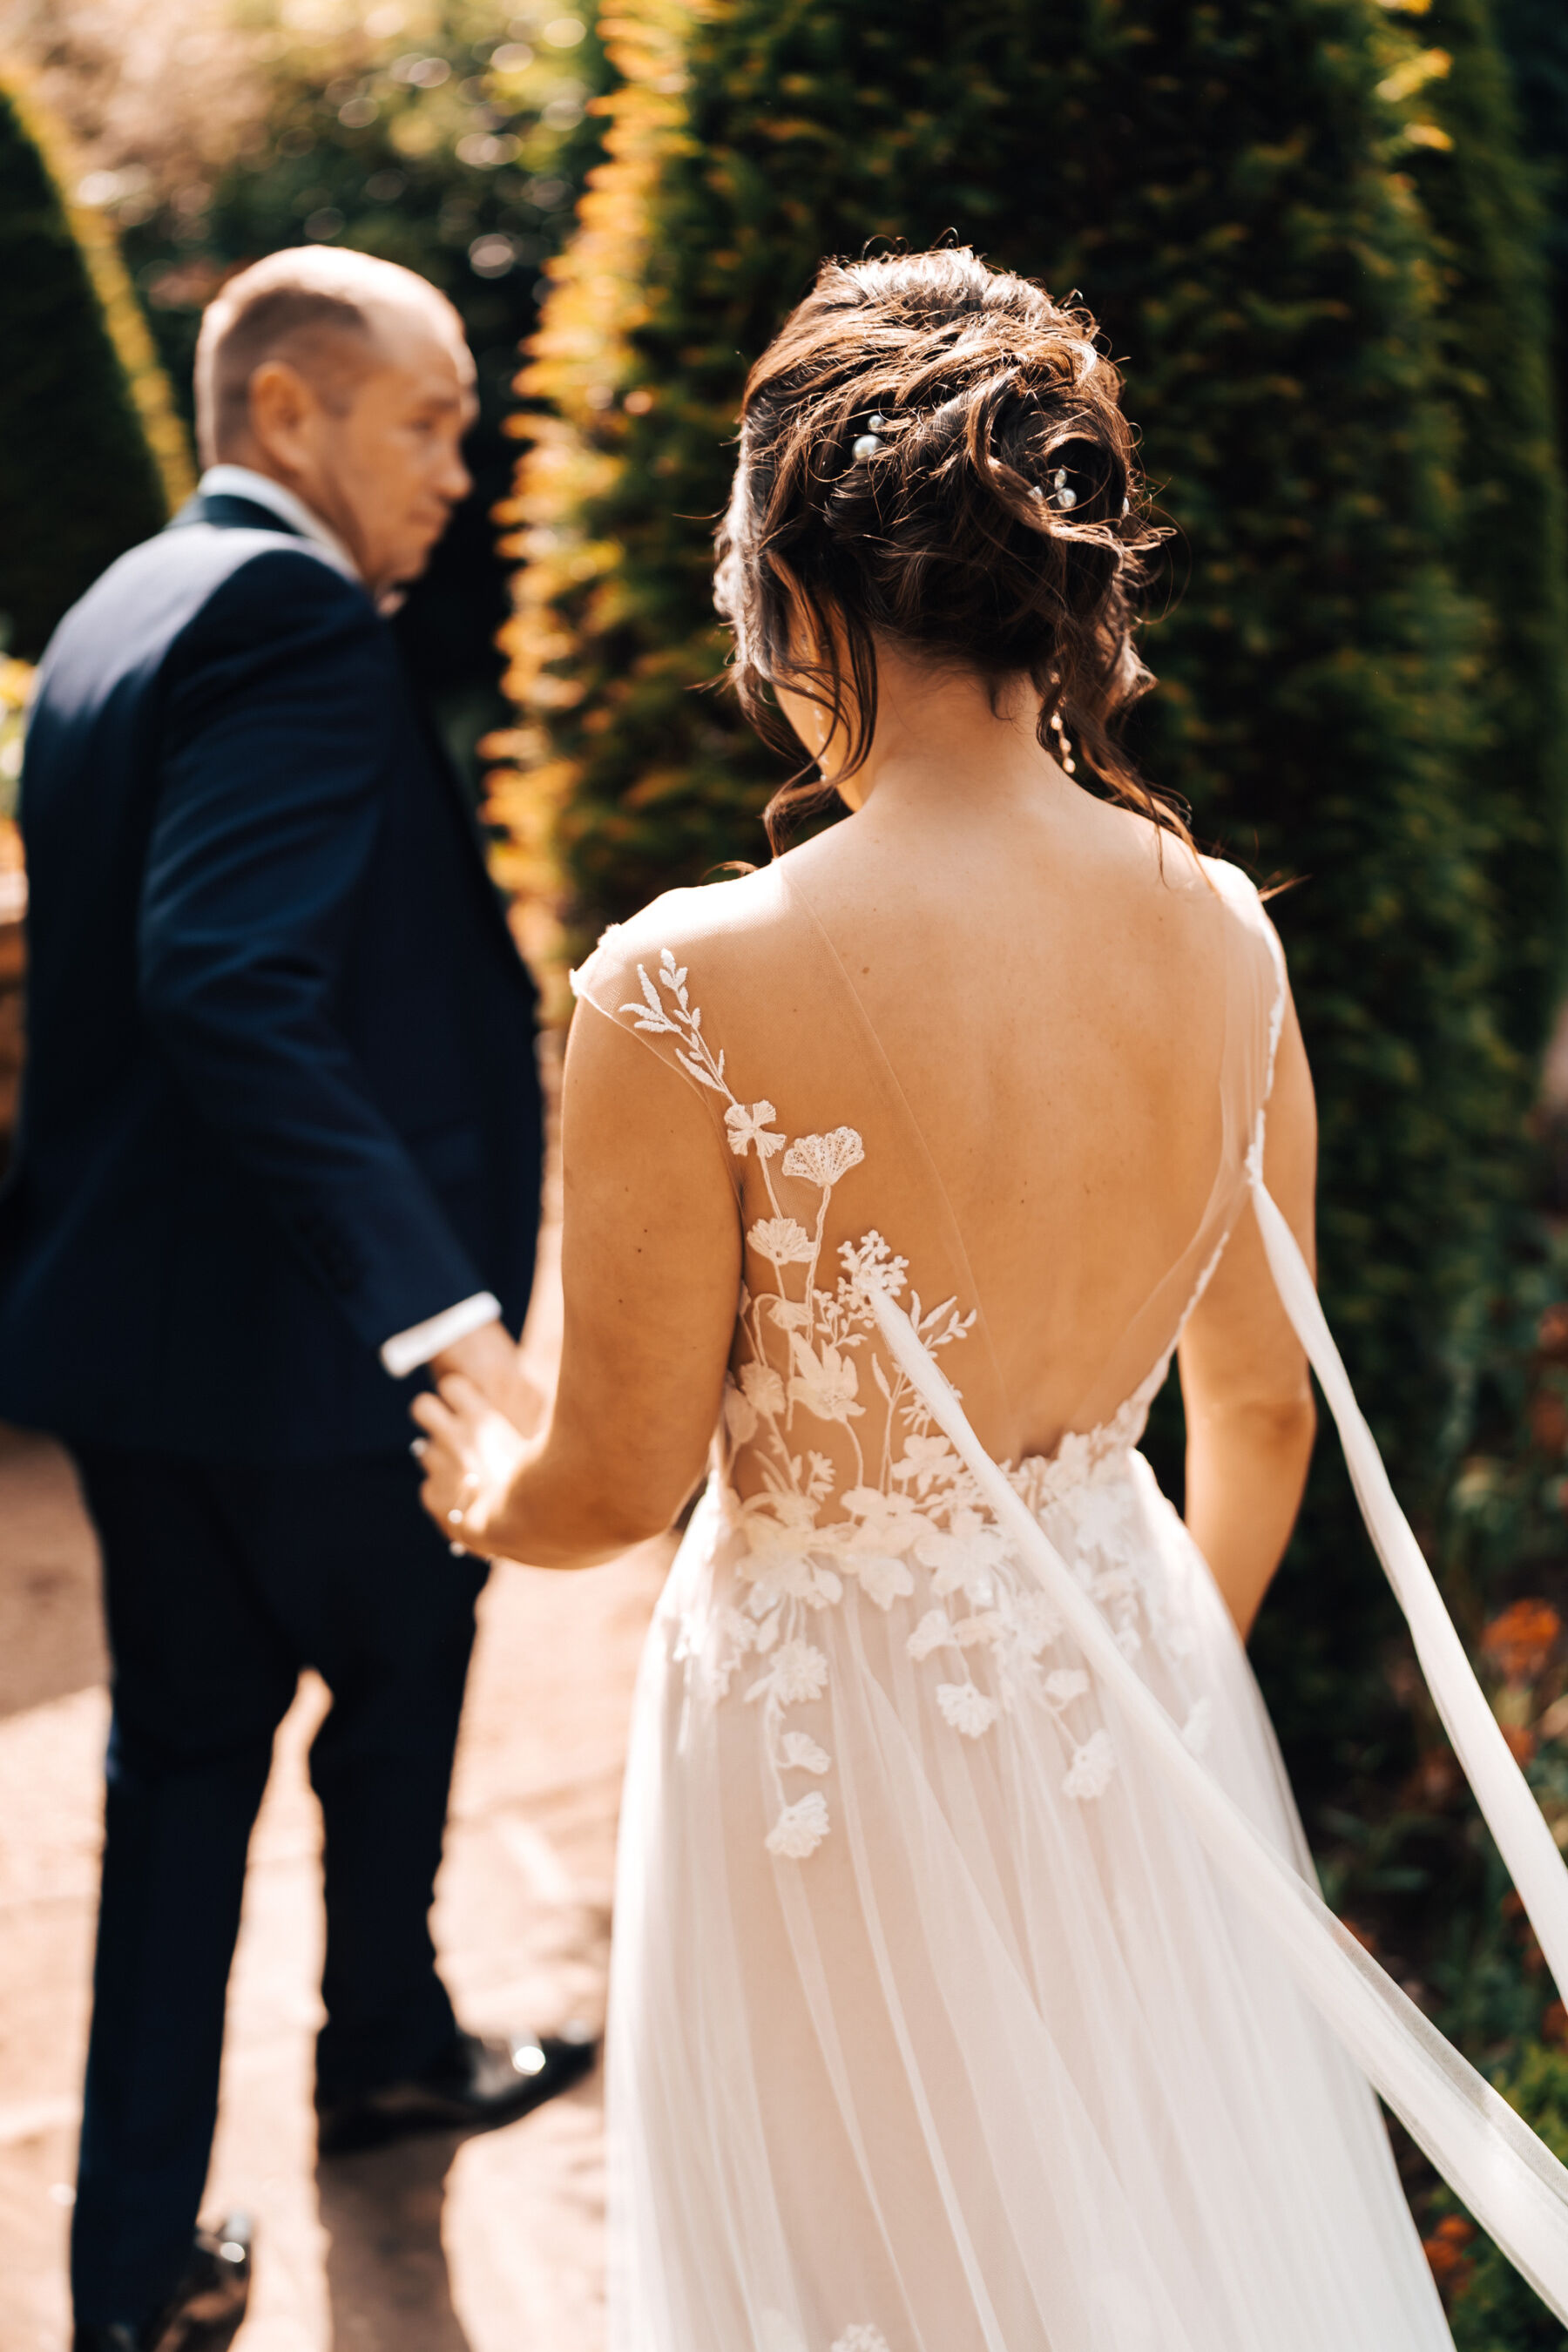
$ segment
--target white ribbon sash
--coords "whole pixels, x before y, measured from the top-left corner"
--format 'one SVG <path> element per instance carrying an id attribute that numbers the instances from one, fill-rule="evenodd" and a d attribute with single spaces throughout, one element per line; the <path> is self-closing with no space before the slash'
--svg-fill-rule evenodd
<path id="1" fill-rule="evenodd" d="M 1176 1726 L 1121 1651 L 1108 1625 L 1029 1508 L 978 1441 L 952 1388 L 895 1300 L 873 1290 L 875 1318 L 892 1353 L 977 1481 L 998 1522 L 1009 1533 L 1233 1891 L 1276 1942 L 1297 1981 L 1436 2168 L 1559 2320 L 1568 2325 L 1568 2173 L 1522 2120 L 1433 2026 L 1243 1813 L 1184 1744 Z M 1568 1998 L 1568 1871 L 1486 1700 L 1361 1414 L 1297 1243 L 1254 1168 L 1253 1202 L 1278 1290 L 1331 1405 L 1367 1528 L 1407 1620 L 1438 1711 L 1523 1901 L 1558 1987 Z"/>

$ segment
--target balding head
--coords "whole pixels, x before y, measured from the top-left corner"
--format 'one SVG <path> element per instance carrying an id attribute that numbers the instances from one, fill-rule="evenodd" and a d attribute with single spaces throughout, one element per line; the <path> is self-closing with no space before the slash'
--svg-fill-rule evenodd
<path id="1" fill-rule="evenodd" d="M 203 464 L 245 460 L 249 430 L 249 387 L 258 367 L 271 358 L 289 362 L 333 406 L 346 407 L 359 381 L 373 369 L 400 324 L 417 320 L 450 341 L 472 376 L 460 320 L 453 307 L 427 280 L 396 265 L 353 250 L 309 246 L 275 252 L 230 278 L 205 311 L 197 346 L 195 376 L 197 436 Z"/>
<path id="2" fill-rule="evenodd" d="M 455 501 L 470 487 L 458 448 L 473 412 L 473 364 L 457 310 L 428 281 L 392 263 L 351 250 L 312 246 L 278 251 L 228 280 L 205 314 L 195 356 L 197 436 L 205 463 L 241 463 L 285 483 L 340 533 L 373 587 L 383 588 L 421 571 Z"/>

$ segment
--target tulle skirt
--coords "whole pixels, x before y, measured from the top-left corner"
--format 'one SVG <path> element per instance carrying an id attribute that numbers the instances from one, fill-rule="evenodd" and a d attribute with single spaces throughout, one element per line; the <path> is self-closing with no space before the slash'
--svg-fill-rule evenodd
<path id="1" fill-rule="evenodd" d="M 920 1650 L 931 1573 L 913 1563 L 907 1592 L 859 1583 L 810 1620 L 826 1676 L 806 1677 L 788 1711 L 797 1798 L 781 1834 L 777 1746 L 764 1736 L 755 1660 L 738 1659 L 731 1634 L 745 1595 L 723 1496 L 710 1490 L 689 1527 L 650 1633 L 637 1692 L 621 1830 L 609 2033 L 611 2352 L 1437 2352 L 1451 2342 L 1373 2094 L 1224 1885 L 1118 1711 L 1058 1630 L 1021 1680 L 977 1652 L 946 1685 Z M 1105 1612 L 1137 1672 L 1253 1824 L 1303 1874 L 1311 1864 L 1253 1675 L 1206 1568 L 1140 1455 L 1121 1454 L 1077 1491 L 1039 1500 L 1039 1522 Z"/>

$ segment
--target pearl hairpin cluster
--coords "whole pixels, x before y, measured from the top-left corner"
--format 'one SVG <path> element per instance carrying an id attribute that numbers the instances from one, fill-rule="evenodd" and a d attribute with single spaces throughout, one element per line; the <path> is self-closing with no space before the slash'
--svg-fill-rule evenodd
<path id="1" fill-rule="evenodd" d="M 869 415 L 867 430 L 856 436 L 851 446 L 851 456 L 855 462 L 866 462 L 881 454 L 886 445 L 881 436 L 889 428 L 889 419 L 879 411 Z M 1048 503 L 1059 512 L 1068 512 L 1078 505 L 1078 493 L 1071 488 L 1066 467 L 1058 467 L 1053 474 Z M 1047 494 L 1040 485 L 1033 485 L 1029 495 L 1037 500 L 1045 501 Z"/>
<path id="2" fill-rule="evenodd" d="M 1067 467 L 1060 467 L 1056 469 L 1052 478 L 1053 486 L 1048 501 L 1058 511 L 1069 512 L 1078 504 L 1078 495 L 1068 482 Z M 1047 494 L 1040 485 L 1031 486 L 1030 496 L 1037 501 L 1046 501 Z"/>
<path id="3" fill-rule="evenodd" d="M 1031 485 L 1029 494 L 1036 502 L 1047 503 L 1056 510 L 1065 514 L 1073 510 L 1079 503 L 1079 493 L 1072 488 L 1066 466 L 1058 466 L 1052 474 L 1049 493 L 1039 484 Z M 863 463 L 878 457 L 887 446 L 881 436 L 890 428 L 892 420 L 880 412 L 875 412 L 868 418 L 868 429 L 856 436 L 851 445 L 852 461 Z M 1131 499 L 1123 497 L 1121 513 L 1124 519 L 1131 511 Z"/>

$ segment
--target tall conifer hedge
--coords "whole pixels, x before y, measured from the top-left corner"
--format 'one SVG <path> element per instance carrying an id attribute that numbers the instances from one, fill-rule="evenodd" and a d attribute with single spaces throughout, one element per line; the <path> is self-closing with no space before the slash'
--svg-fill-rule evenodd
<path id="1" fill-rule="evenodd" d="M 1498 0 L 1498 27 L 1508 59 L 1524 142 L 1545 216 L 1545 254 L 1553 324 L 1553 348 L 1559 450 L 1568 452 L 1568 12 L 1559 0 Z"/>
<path id="2" fill-rule="evenodd" d="M 511 513 L 520 569 L 510 642 L 521 721 L 493 795 L 523 888 L 564 873 L 572 940 L 726 856 L 765 855 L 754 814 L 777 773 L 710 681 L 724 657 L 710 607 L 710 520 L 723 504 L 741 381 L 822 254 L 957 236 L 1062 292 L 1080 288 L 1124 366 L 1150 476 L 1182 535 L 1147 652 L 1163 683 L 1139 720 L 1144 767 L 1191 800 L 1199 833 L 1264 877 L 1297 881 L 1277 904 L 1321 1094 L 1323 1286 L 1362 1393 L 1407 1496 L 1429 1496 L 1448 1408 L 1454 1318 L 1477 1285 L 1493 1204 L 1509 1188 L 1524 1087 L 1523 1058 L 1502 1039 L 1536 1028 L 1561 851 L 1540 792 L 1514 781 L 1500 752 L 1500 646 L 1547 701 L 1515 570 L 1557 592 L 1552 551 L 1529 520 L 1553 512 L 1556 483 L 1541 437 L 1489 448 L 1506 521 L 1499 562 L 1461 560 L 1486 535 L 1472 509 L 1490 383 L 1540 384 L 1539 310 L 1495 289 L 1485 348 L 1457 391 L 1457 268 L 1479 317 L 1472 190 L 1435 224 L 1413 176 L 1445 151 L 1420 43 L 1373 0 L 1212 0 L 1203 7 L 1011 0 L 622 0 L 599 27 L 622 81 L 606 104 L 606 150 L 547 306 L 520 425 L 530 442 Z M 1369 1570 L 1328 1466 L 1294 1568 L 1272 1610 L 1276 1702 L 1304 1725 L 1337 1658 L 1368 1658 Z M 1535 861 L 1541 880 L 1504 909 L 1495 887 Z"/>
<path id="3" fill-rule="evenodd" d="M 1419 20 L 1423 48 L 1389 77 L 1426 99 L 1432 120 L 1406 126 L 1406 162 L 1433 228 L 1441 292 L 1437 316 L 1446 385 L 1459 428 L 1453 461 L 1458 497 L 1457 577 L 1484 607 L 1484 643 L 1474 690 L 1480 726 L 1477 768 L 1494 838 L 1487 863 L 1502 905 L 1500 989 L 1505 1030 L 1526 1053 L 1540 1044 L 1568 973 L 1563 842 L 1568 791 L 1568 582 L 1551 363 L 1552 331 L 1546 210 L 1522 151 L 1510 72 L 1494 30 L 1491 0 L 1436 0 Z"/>
<path id="4" fill-rule="evenodd" d="M 115 556 L 158 530 L 193 483 L 188 454 L 144 325 L 107 227 L 92 215 L 74 213 L 49 163 L 45 130 L 19 89 L 0 85 L 0 347 L 6 356 L 0 375 L 0 603 L 16 652 L 36 656 L 61 614 Z"/>

